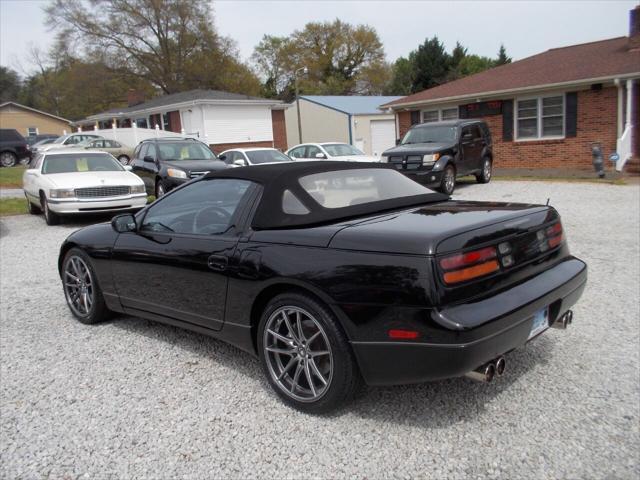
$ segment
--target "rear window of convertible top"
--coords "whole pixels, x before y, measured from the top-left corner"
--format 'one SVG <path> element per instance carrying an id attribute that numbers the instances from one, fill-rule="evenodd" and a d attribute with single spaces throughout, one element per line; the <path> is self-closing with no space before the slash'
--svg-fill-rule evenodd
<path id="1" fill-rule="evenodd" d="M 306 176 L 300 177 L 299 182 L 303 189 L 321 206 L 327 208 L 339 208 L 392 199 L 432 193 L 431 190 L 417 183 L 394 170 L 388 169 L 354 169 L 323 172 Z"/>

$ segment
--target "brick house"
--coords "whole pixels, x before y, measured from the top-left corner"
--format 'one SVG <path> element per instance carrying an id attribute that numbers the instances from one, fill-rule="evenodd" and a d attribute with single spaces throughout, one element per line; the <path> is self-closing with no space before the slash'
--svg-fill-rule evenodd
<path id="1" fill-rule="evenodd" d="M 640 99 L 640 5 L 630 12 L 630 37 L 621 37 L 555 49 L 419 92 L 384 105 L 395 113 L 398 137 L 402 137 L 412 124 L 458 118 L 482 118 L 489 124 L 494 144 L 494 166 L 498 168 L 545 168 L 592 169 L 591 144 L 599 143 L 606 158 L 615 151 L 625 160 L 634 156 L 634 164 L 640 152 L 639 105 Z M 616 166 L 607 160 L 607 169 Z"/>
<path id="2" fill-rule="evenodd" d="M 192 90 L 173 94 L 160 96 L 147 101 L 135 91 L 129 91 L 127 107 L 117 108 L 93 115 L 75 123 L 82 128 L 90 128 L 108 129 L 114 124 L 119 128 L 131 127 L 134 122 L 140 128 L 158 128 L 162 130 L 197 137 L 209 144 L 216 153 L 230 148 L 247 147 L 273 147 L 286 151 L 287 143 L 284 110 L 287 106 L 280 101 L 215 90 Z"/>

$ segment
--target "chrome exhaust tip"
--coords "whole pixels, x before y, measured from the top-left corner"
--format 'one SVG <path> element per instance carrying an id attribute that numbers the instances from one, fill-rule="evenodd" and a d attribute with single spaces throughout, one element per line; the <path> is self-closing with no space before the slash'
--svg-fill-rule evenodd
<path id="1" fill-rule="evenodd" d="M 552 328 L 561 329 L 566 329 L 572 322 L 573 317 L 573 313 L 572 310 L 569 310 L 566 312 L 551 325 Z"/>
<path id="2" fill-rule="evenodd" d="M 497 359 L 497 360 L 495 364 L 495 372 L 498 376 L 502 376 L 505 372 L 506 368 L 506 359 L 502 356 Z"/>
<path id="3" fill-rule="evenodd" d="M 490 362 L 472 371 L 465 374 L 466 377 L 476 381 L 488 383 L 492 381 L 495 375 L 496 371 L 496 366 L 491 362 Z"/>

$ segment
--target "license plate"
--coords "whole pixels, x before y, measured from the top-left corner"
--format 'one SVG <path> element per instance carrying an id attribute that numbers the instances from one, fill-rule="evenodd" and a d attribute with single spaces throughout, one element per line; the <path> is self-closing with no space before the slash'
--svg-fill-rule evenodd
<path id="1" fill-rule="evenodd" d="M 547 307 L 533 314 L 533 321 L 531 330 L 528 339 L 530 339 L 536 336 L 541 333 L 549 327 L 548 307 Z"/>

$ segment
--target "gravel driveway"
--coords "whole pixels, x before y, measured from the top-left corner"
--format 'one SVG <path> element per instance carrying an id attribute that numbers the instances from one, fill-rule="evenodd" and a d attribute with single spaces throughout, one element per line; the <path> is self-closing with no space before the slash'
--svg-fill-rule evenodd
<path id="1" fill-rule="evenodd" d="M 67 309 L 55 267 L 60 242 L 80 224 L 46 227 L 42 218 L 23 216 L 0 219 L 1 291 L 0 346 L 0 477 L 109 478 L 241 478 L 380 477 L 575 478 L 636 478 L 640 475 L 639 388 L 640 190 L 637 186 L 528 182 L 494 182 L 488 185 L 466 185 L 457 190 L 456 198 L 517 202 L 550 202 L 560 210 L 573 253 L 589 262 L 590 280 L 582 300 L 576 306 L 573 326 L 565 332 L 553 330 L 508 357 L 506 377 L 487 385 L 459 379 L 414 386 L 366 389 L 354 404 L 330 417 L 311 417 L 285 407 L 269 389 L 257 362 L 242 352 L 213 339 L 136 318 L 123 317 L 95 327 L 76 323 Z"/>

